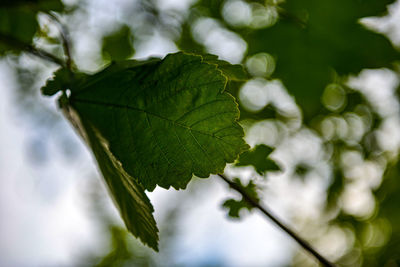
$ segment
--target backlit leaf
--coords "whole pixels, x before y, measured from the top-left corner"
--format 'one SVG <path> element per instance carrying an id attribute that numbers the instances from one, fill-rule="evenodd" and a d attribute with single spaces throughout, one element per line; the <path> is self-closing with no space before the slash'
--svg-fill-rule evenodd
<path id="1" fill-rule="evenodd" d="M 240 200 L 232 199 L 228 199 L 223 203 L 223 207 L 228 209 L 229 210 L 228 215 L 232 218 L 236 219 L 240 218 L 240 212 L 242 209 L 246 209 L 250 211 L 253 207 L 249 202 L 242 197 Z M 240 179 L 236 178 L 231 182 L 233 182 L 245 192 L 251 198 L 255 201 L 258 202 L 260 199 L 257 192 L 257 188 L 253 181 L 251 179 L 249 182 L 246 186 L 241 183 Z"/>
<path id="2" fill-rule="evenodd" d="M 247 149 L 247 145 L 243 140 L 243 131 L 237 122 L 239 112 L 234 97 L 224 92 L 226 79 L 215 65 L 205 63 L 200 56 L 178 53 L 167 56 L 163 61 L 155 60 L 144 62 L 128 61 L 112 65 L 99 73 L 92 76 L 78 88 L 71 88 L 70 104 L 76 109 L 80 116 L 91 123 L 108 142 L 110 151 L 121 162 L 124 169 L 147 189 L 152 190 L 158 185 L 165 187 L 185 188 L 193 174 L 199 177 L 207 177 L 212 173 L 222 173 L 227 162 L 233 162 L 240 153 Z"/>
<path id="3" fill-rule="evenodd" d="M 144 191 L 144 188 L 122 168 L 120 161 L 111 153 L 108 147 L 108 143 L 91 123 L 91 122 L 82 117 L 68 104 L 68 100 L 63 96 L 60 102 L 65 115 L 83 138 L 91 149 L 98 163 L 99 168 L 102 173 L 111 194 L 129 231 L 154 250 L 158 250 L 158 230 L 154 218 L 152 214 L 154 209 Z"/>
<path id="4" fill-rule="evenodd" d="M 102 54 L 104 59 L 111 60 L 120 61 L 131 57 L 134 53 L 133 41 L 133 37 L 129 27 L 126 25 L 124 25 L 117 30 L 109 35 L 103 37 L 102 44 Z"/>
<path id="5" fill-rule="evenodd" d="M 235 165 L 238 166 L 253 166 L 260 175 L 264 175 L 267 171 L 280 171 L 281 169 L 274 161 L 268 158 L 270 153 L 272 153 L 273 149 L 263 144 L 259 144 L 254 148 L 241 154 L 238 161 Z"/>

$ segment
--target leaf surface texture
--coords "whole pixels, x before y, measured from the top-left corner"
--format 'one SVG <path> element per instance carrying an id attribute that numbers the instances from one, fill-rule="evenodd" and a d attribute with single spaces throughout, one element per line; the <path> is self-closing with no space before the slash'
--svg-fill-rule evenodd
<path id="1" fill-rule="evenodd" d="M 107 141 L 101 135 L 92 124 L 83 117 L 80 117 L 72 107 L 66 104 L 62 105 L 64 113 L 68 119 L 84 139 L 91 149 L 98 163 L 99 168 L 104 178 L 116 205 L 129 231 L 150 247 L 157 251 L 158 249 L 158 229 L 153 214 L 154 209 L 150 201 L 145 193 L 144 188 L 123 169 L 120 163 L 109 150 Z"/>
<path id="2" fill-rule="evenodd" d="M 193 174 L 199 177 L 207 177 L 212 173 L 222 173 L 227 162 L 233 162 L 239 153 L 249 148 L 243 140 L 243 131 L 237 122 L 239 112 L 234 98 L 224 91 L 227 78 L 218 70 L 216 65 L 205 63 L 200 56 L 178 53 L 167 56 L 164 60 L 152 60 L 148 62 L 127 61 L 114 64 L 89 78 L 77 88 L 72 89 L 70 103 L 80 115 L 89 121 L 109 143 L 110 152 L 121 162 L 124 169 L 147 189 L 152 190 L 158 185 L 165 187 L 185 188 Z"/>

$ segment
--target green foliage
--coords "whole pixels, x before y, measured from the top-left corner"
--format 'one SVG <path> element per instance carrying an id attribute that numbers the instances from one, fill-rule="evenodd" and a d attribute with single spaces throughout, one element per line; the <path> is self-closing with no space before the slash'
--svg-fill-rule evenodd
<path id="1" fill-rule="evenodd" d="M 387 6 L 393 0 L 378 1 L 338 0 L 328 0 L 324 1 L 314 0 L 293 0 L 284 2 L 281 6 L 283 10 L 283 16 L 274 26 L 254 31 L 245 36 L 248 41 L 250 55 L 266 51 L 277 59 L 275 71 L 273 77 L 280 78 L 302 108 L 307 121 L 313 116 L 317 115 L 320 110 L 320 100 L 325 87 L 330 83 L 334 82 L 336 72 L 341 75 L 356 74 L 364 68 L 390 67 L 395 58 L 399 59 L 399 52 L 394 49 L 389 40 L 383 36 L 367 29 L 358 22 L 360 18 L 368 16 L 379 15 L 385 11 Z"/>
<path id="2" fill-rule="evenodd" d="M 19 52 L 25 49 L 27 45 L 31 44 L 33 36 L 37 32 L 38 28 L 37 16 L 38 12 L 59 11 L 63 10 L 63 3 L 59 0 L 42 0 L 32 1 L 26 0 L 14 1 L 8 0 L 0 3 L 0 55 L 6 52 Z"/>
<path id="3" fill-rule="evenodd" d="M 192 176 L 206 177 L 213 173 L 222 173 L 227 162 L 233 162 L 247 147 L 243 140 L 243 131 L 237 122 L 239 113 L 237 104 L 231 95 L 238 96 L 242 84 L 252 76 L 262 80 L 280 78 L 303 111 L 305 123 L 297 121 L 291 126 L 273 101 L 256 113 L 239 106 L 241 118 L 250 128 L 252 123 L 267 119 L 279 123 L 287 134 L 276 139 L 296 138 L 297 130 L 312 127 L 322 144 L 321 160 L 331 166 L 331 183 L 326 189 L 326 205 L 329 216 L 322 221 L 337 224 L 355 236 L 346 255 L 337 262 L 358 262 L 367 266 L 381 266 L 398 262 L 400 223 L 398 208 L 399 176 L 398 152 L 386 151 L 377 143 L 376 136 L 382 129 L 381 124 L 389 124 L 385 118 L 380 117 L 360 92 L 347 87 L 345 81 L 349 74 L 356 74 L 365 68 L 393 67 L 393 63 L 399 59 L 399 53 L 384 36 L 370 31 L 360 23 L 360 18 L 384 14 L 386 6 L 394 0 L 329 0 L 243 1 L 244 5 L 249 5 L 252 12 L 263 9 L 279 13 L 279 19 L 270 21 L 275 23 L 256 28 L 251 25 L 232 26 L 222 14 L 223 6 L 230 1 L 208 0 L 196 1 L 188 15 L 176 14 L 172 24 L 170 14 L 154 6 L 156 1 L 138 1 L 140 17 L 147 18 L 131 28 L 130 22 L 103 38 L 101 49 L 104 62 L 116 61 L 98 73 L 90 75 L 63 69 L 58 70 L 42 89 L 42 94 L 51 96 L 63 90 L 60 102 L 67 116 L 91 148 L 110 191 L 125 223 L 130 232 L 155 250 L 158 245 L 158 230 L 152 214 L 153 208 L 145 193 L 158 185 L 164 187 L 185 188 Z M 0 53 L 24 51 L 38 31 L 37 12 L 63 11 L 62 1 L 56 0 L 7 0 L 0 3 Z M 376 203 L 375 212 L 369 219 L 346 213 L 342 196 L 354 184 L 353 177 L 347 177 L 351 172 L 343 167 L 343 154 L 352 149 L 360 154 L 360 161 L 371 163 L 386 171 L 380 189 L 368 185 L 364 189 Z M 199 44 L 193 22 L 200 18 L 211 18 L 221 28 L 242 38 L 247 44 L 247 54 L 242 55 L 251 76 L 239 65 L 233 65 L 207 53 L 208 41 Z M 198 56 L 179 53 L 167 56 L 164 60 L 122 61 L 134 54 L 132 37 L 149 33 L 152 27 L 164 30 L 180 49 L 202 55 Z M 282 169 L 268 157 L 273 150 L 266 145 L 259 145 L 240 156 L 235 166 L 252 166 L 261 175 Z M 123 265 L 129 258 L 125 237 L 121 231 L 112 229 L 116 250 L 106 256 L 100 265 Z M 223 206 L 228 209 L 230 218 L 239 218 L 241 209 L 251 210 L 252 206 L 244 199 L 227 199 Z M 261 55 L 268 58 L 273 66 L 269 71 L 252 71 L 250 62 Z M 254 181 L 244 185 L 236 178 L 232 184 L 248 194 L 256 202 L 260 201 Z M 298 160 L 294 170 L 298 177 L 305 177 L 312 165 Z M 345 136 L 361 131 L 359 139 L 351 140 Z M 168 32 L 175 22 L 181 25 Z M 341 105 L 330 105 L 337 100 Z M 315 175 L 324 176 L 315 169 Z"/>
<path id="4" fill-rule="evenodd" d="M 120 161 L 111 153 L 108 146 L 108 142 L 95 127 L 91 122 L 87 120 L 84 116 L 80 116 L 72 107 L 68 105 L 68 101 L 63 95 L 60 100 L 60 104 L 63 110 L 65 115 L 91 148 L 96 159 L 99 167 L 123 219 L 129 231 L 143 242 L 155 250 L 158 250 L 158 230 L 152 214 L 154 210 L 144 191 L 144 188 L 122 168 Z"/>
<path id="5" fill-rule="evenodd" d="M 48 96 L 52 96 L 61 90 L 64 90 L 70 87 L 72 83 L 72 79 L 75 79 L 75 74 L 71 73 L 71 71 L 65 68 L 60 68 L 53 74 L 53 78 L 49 79 L 46 83 L 41 89 L 42 94 Z"/>
<path id="6" fill-rule="evenodd" d="M 102 44 L 102 52 L 103 58 L 109 61 L 111 60 L 120 61 L 128 58 L 132 56 L 135 51 L 133 45 L 133 36 L 131 33 L 130 28 L 126 25 L 120 26 L 120 28 L 108 35 L 103 37 Z"/>
<path id="7" fill-rule="evenodd" d="M 110 225 L 109 229 L 111 237 L 111 247 L 110 251 L 94 264 L 93 262 L 93 266 L 98 267 L 109 267 L 140 266 L 153 266 L 151 260 L 144 255 L 141 255 L 135 251 L 135 247 L 133 247 L 128 237 L 130 237 L 126 231 L 120 227 L 114 225 Z"/>
<path id="8" fill-rule="evenodd" d="M 58 70 L 53 78 L 42 89 L 43 94 L 50 95 L 69 89 L 71 94 L 67 99 L 65 92 L 59 100 L 69 119 L 92 149 L 100 168 L 128 229 L 153 249 L 157 249 L 158 232 L 152 213 L 153 209 L 143 189 L 153 190 L 155 186 L 185 188 L 194 174 L 200 177 L 207 177 L 212 173 L 222 173 L 227 162 L 233 162 L 239 153 L 247 149 L 247 144 L 243 140 L 243 130 L 236 121 L 238 117 L 237 105 L 233 97 L 224 92 L 227 78 L 221 74 L 216 65 L 207 63 L 199 56 L 178 53 L 167 56 L 164 60 L 152 59 L 144 62 L 128 61 L 113 64 L 94 75 L 74 74 L 64 69 Z M 224 62 L 224 68 L 229 69 L 228 64 Z"/>
<path id="9" fill-rule="evenodd" d="M 112 243 L 112 249 L 99 263 L 94 266 L 99 267 L 104 267 L 113 266 L 115 267 L 120 266 L 124 266 L 124 263 L 130 259 L 131 257 L 129 250 L 127 241 L 127 237 L 124 230 L 114 226 L 110 228 Z"/>
<path id="10" fill-rule="evenodd" d="M 226 61 L 218 59 L 218 56 L 213 55 L 209 54 L 207 54 L 203 56 L 203 60 L 208 63 L 216 65 L 221 72 L 228 78 L 230 82 L 234 81 L 237 82 L 241 82 L 245 81 L 249 79 L 249 75 L 248 74 L 244 69 L 242 65 L 237 65 L 239 64 L 233 65 Z"/>
<path id="11" fill-rule="evenodd" d="M 257 172 L 261 175 L 265 175 L 269 171 L 280 171 L 281 169 L 274 161 L 268 158 L 273 151 L 273 149 L 263 144 L 260 144 L 250 150 L 245 152 L 240 155 L 238 161 L 234 166 L 253 166 Z"/>
<path id="12" fill-rule="evenodd" d="M 242 197 L 240 200 L 232 199 L 228 199 L 221 205 L 225 208 L 229 210 L 228 214 L 231 218 L 238 219 L 240 218 L 240 212 L 242 209 L 246 209 L 249 211 L 254 208 L 252 204 L 250 204 L 247 200 Z M 260 199 L 257 192 L 257 186 L 251 179 L 247 185 L 243 185 L 239 178 L 235 178 L 232 182 L 237 186 L 247 193 L 248 196 L 252 198 L 255 202 L 259 202 Z"/>
<path id="13" fill-rule="evenodd" d="M 163 61 L 152 61 L 136 66 L 122 68 L 115 64 L 88 79 L 77 88 L 71 88 L 70 103 L 82 117 L 87 118 L 109 143 L 110 150 L 121 162 L 124 169 L 147 189 L 152 190 L 158 185 L 167 188 L 172 186 L 177 189 L 186 187 L 193 174 L 199 177 L 207 177 L 212 173 L 222 173 L 227 162 L 233 162 L 238 154 L 246 150 L 247 146 L 243 140 L 243 131 L 236 121 L 239 114 L 236 103 L 232 97 L 224 91 L 226 79 L 214 65 L 203 63 L 201 57 L 179 53 L 167 56 Z"/>

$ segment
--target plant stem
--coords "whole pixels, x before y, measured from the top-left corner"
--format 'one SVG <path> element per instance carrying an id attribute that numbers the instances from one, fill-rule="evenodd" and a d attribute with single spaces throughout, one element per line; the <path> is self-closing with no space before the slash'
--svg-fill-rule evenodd
<path id="1" fill-rule="evenodd" d="M 292 230 L 278 219 L 276 216 L 246 193 L 242 188 L 222 174 L 217 174 L 223 180 L 233 189 L 240 193 L 245 200 L 251 205 L 259 210 L 266 216 L 276 224 L 284 231 L 289 235 L 307 251 L 313 255 L 319 262 L 325 266 L 330 267 L 334 267 L 335 265 L 321 255 L 307 242 L 299 236 Z"/>
<path id="2" fill-rule="evenodd" d="M 62 67 L 66 66 L 65 65 L 65 64 L 62 60 L 55 56 L 43 50 L 34 47 L 33 45 L 27 44 L 19 40 L 7 35 L 3 34 L 0 33 L 0 42 L 6 43 L 7 44 L 13 47 L 18 48 L 26 52 L 46 60 L 56 64 Z"/>
<path id="3" fill-rule="evenodd" d="M 69 33 L 68 29 L 64 26 L 59 19 L 54 13 L 50 12 L 48 13 L 44 13 L 51 19 L 55 22 L 59 29 L 63 47 L 64 52 L 66 59 L 66 68 L 70 70 L 71 70 L 72 64 L 72 60 L 71 51 L 70 46 L 71 48 Z"/>

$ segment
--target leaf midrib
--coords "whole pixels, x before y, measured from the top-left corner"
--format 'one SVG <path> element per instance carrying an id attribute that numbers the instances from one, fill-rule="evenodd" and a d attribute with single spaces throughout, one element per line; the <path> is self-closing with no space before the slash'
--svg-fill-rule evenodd
<path id="1" fill-rule="evenodd" d="M 126 105 L 121 105 L 113 103 L 109 103 L 100 101 L 96 101 L 85 99 L 74 99 L 73 102 L 78 103 L 83 103 L 101 106 L 107 106 L 122 109 L 127 109 L 134 110 L 140 112 L 142 112 L 148 115 L 151 115 L 158 118 L 169 122 L 175 125 L 186 129 L 190 131 L 196 132 L 202 134 L 215 138 L 229 145 L 233 145 L 226 141 L 220 137 L 215 135 L 215 133 L 211 133 L 198 130 L 197 130 L 173 120 L 148 111 L 143 109 Z"/>

